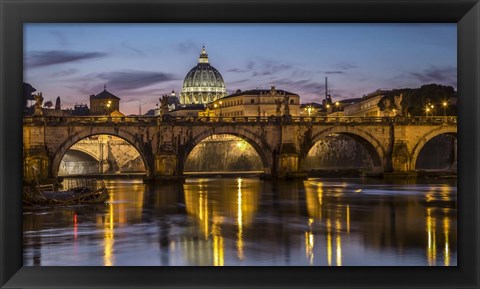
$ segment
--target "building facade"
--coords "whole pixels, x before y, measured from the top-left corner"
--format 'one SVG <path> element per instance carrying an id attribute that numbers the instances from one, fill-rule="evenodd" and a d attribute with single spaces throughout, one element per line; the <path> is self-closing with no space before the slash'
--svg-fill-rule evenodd
<path id="1" fill-rule="evenodd" d="M 208 116 L 223 116 L 227 117 L 246 116 L 281 116 L 285 115 L 285 101 L 289 102 L 288 103 L 289 116 L 300 116 L 300 99 L 299 95 L 283 90 L 276 90 L 273 85 L 270 90 L 263 90 L 259 89 L 243 91 L 239 90 L 235 93 L 220 99 L 209 104 L 207 107 Z"/>
<path id="2" fill-rule="evenodd" d="M 180 95 L 180 104 L 206 104 L 214 101 L 227 95 L 224 81 L 217 69 L 210 65 L 207 53 L 206 52 L 205 47 L 203 47 L 197 65 L 190 70 L 186 75 Z"/>
<path id="3" fill-rule="evenodd" d="M 113 113 L 118 114 L 119 110 L 119 106 L 120 98 L 107 91 L 105 86 L 103 91 L 98 94 L 90 96 L 90 115 L 110 115 Z"/>
<path id="4" fill-rule="evenodd" d="M 387 91 L 385 90 L 377 90 L 373 92 L 363 96 L 361 100 L 351 105 L 346 106 L 344 109 L 344 115 L 347 116 L 374 117 L 384 116 L 378 104 L 383 97 Z"/>

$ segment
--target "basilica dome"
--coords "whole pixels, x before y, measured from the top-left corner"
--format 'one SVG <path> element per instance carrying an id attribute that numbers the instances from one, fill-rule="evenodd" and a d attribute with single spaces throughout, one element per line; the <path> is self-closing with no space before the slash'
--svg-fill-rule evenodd
<path id="1" fill-rule="evenodd" d="M 218 70 L 209 64 L 208 56 L 204 47 L 203 46 L 197 65 L 188 72 L 185 78 L 180 96 L 180 102 L 183 104 L 205 104 L 214 101 L 227 95 L 225 85 L 222 77 Z"/>

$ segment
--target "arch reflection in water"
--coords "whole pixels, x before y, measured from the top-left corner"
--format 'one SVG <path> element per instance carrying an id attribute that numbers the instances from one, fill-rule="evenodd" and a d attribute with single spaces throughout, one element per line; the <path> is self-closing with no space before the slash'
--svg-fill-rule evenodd
<path id="1" fill-rule="evenodd" d="M 199 233 L 206 242 L 206 246 L 212 249 L 208 255 L 212 260 L 204 260 L 200 262 L 203 264 L 224 265 L 225 243 L 224 239 L 226 234 L 229 242 L 235 235 L 235 249 L 229 247 L 228 252 L 235 252 L 236 258 L 240 261 L 245 258 L 244 251 L 244 236 L 254 217 L 255 212 L 257 209 L 260 195 L 259 182 L 247 179 L 237 178 L 235 181 L 226 179 L 216 181 L 211 179 L 204 179 L 188 180 L 184 186 L 185 201 L 187 213 L 193 216 L 197 219 Z M 189 256 L 193 252 L 186 252 Z"/>

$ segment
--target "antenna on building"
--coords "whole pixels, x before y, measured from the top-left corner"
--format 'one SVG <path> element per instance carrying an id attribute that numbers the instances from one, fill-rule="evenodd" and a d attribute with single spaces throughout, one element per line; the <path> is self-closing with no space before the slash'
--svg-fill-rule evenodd
<path id="1" fill-rule="evenodd" d="M 141 109 L 143 104 L 146 104 L 140 100 L 136 100 L 139 102 L 139 116 L 143 115 L 142 114 L 141 111 L 142 113 L 142 109 Z"/>
<path id="2" fill-rule="evenodd" d="M 328 97 L 328 77 L 325 77 L 325 98 L 327 101 Z"/>

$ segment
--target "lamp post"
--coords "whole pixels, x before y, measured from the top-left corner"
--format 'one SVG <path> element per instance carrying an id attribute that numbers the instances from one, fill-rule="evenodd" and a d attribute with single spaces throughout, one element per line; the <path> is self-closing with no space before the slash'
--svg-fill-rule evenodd
<path id="1" fill-rule="evenodd" d="M 442 105 L 444 110 L 444 117 L 446 117 L 446 113 L 447 103 L 446 101 L 443 101 Z"/>
<path id="2" fill-rule="evenodd" d="M 431 115 L 434 116 L 434 106 L 432 103 L 430 106 L 432 113 Z"/>
<path id="3" fill-rule="evenodd" d="M 220 112 L 219 110 L 220 116 L 221 118 L 222 114 L 221 110 L 222 106 L 222 101 L 219 102 L 219 106 Z"/>
<path id="4" fill-rule="evenodd" d="M 314 108 L 310 105 L 309 105 L 304 109 L 307 111 L 309 118 L 311 115 L 312 111 L 314 111 Z"/>
<path id="5" fill-rule="evenodd" d="M 428 117 L 428 112 L 429 114 L 430 108 L 429 107 L 426 107 L 426 117 Z"/>

